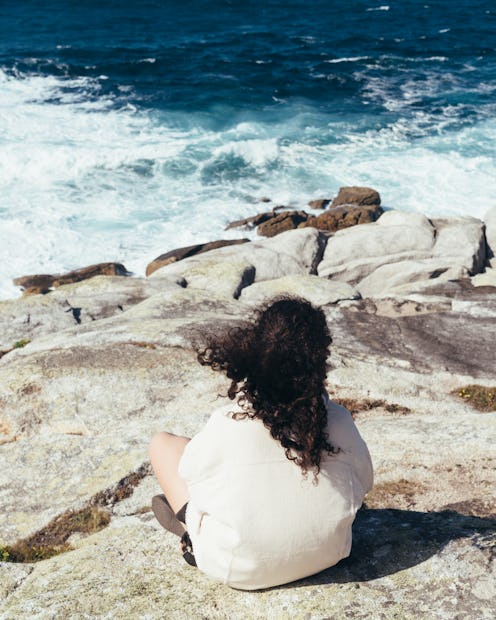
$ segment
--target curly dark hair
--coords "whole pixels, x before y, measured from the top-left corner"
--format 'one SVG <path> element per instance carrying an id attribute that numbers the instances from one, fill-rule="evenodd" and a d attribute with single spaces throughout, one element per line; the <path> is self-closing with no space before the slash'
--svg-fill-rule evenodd
<path id="1" fill-rule="evenodd" d="M 269 430 L 273 438 L 281 443 L 288 459 L 294 461 L 301 469 L 305 476 L 310 469 L 318 476 L 323 452 L 335 453 L 336 449 L 330 444 L 325 430 L 327 422 L 327 412 L 323 397 L 329 347 L 332 341 L 323 311 L 304 299 L 284 296 L 274 300 L 256 310 L 254 321 L 210 338 L 205 347 L 198 352 L 198 359 L 201 364 L 224 372 L 231 381 L 227 394 L 231 400 L 236 399 L 243 411 L 233 415 L 237 419 L 246 417 L 260 419 Z"/>

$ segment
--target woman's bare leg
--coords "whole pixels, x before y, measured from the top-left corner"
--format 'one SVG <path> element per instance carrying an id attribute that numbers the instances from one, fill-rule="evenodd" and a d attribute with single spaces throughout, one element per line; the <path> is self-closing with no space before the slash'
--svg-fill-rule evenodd
<path id="1" fill-rule="evenodd" d="M 191 439 L 165 432 L 159 432 L 154 435 L 149 446 L 149 453 L 152 466 L 159 483 L 173 511 L 177 513 L 189 499 L 189 494 L 185 481 L 178 476 L 178 465 L 186 445 Z"/>

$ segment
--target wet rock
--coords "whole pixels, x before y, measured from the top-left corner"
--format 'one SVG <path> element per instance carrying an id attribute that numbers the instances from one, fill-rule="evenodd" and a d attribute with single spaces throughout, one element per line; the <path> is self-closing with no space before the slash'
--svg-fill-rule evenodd
<path id="1" fill-rule="evenodd" d="M 353 186 L 348 187 L 342 187 L 340 188 L 337 196 L 332 201 L 332 207 L 336 207 L 342 205 L 357 205 L 361 206 L 370 205 L 380 205 L 381 201 L 380 194 L 375 190 L 367 187 Z"/>
<path id="2" fill-rule="evenodd" d="M 305 211 L 285 211 L 278 214 L 257 226 L 257 233 L 262 236 L 268 237 L 272 237 L 286 231 L 297 228 L 301 223 L 306 222 L 309 216 Z"/>
<path id="3" fill-rule="evenodd" d="M 316 199 L 309 202 L 308 201 L 308 206 L 312 209 L 326 209 L 329 205 L 331 203 L 331 199 Z"/>
<path id="4" fill-rule="evenodd" d="M 332 232 L 360 224 L 364 224 L 376 221 L 380 217 L 383 212 L 382 208 L 378 205 L 368 205 L 364 206 L 346 206 L 332 207 L 319 216 L 310 216 L 304 224 L 300 224 L 301 227 L 308 226 L 322 230 Z"/>
<path id="5" fill-rule="evenodd" d="M 241 228 L 246 230 L 250 230 L 272 218 L 275 217 L 276 213 L 275 211 L 266 212 L 257 214 L 256 215 L 241 219 L 230 222 L 224 229 L 227 230 L 234 228 Z"/>
<path id="6" fill-rule="evenodd" d="M 161 255 L 148 264 L 146 270 L 146 276 L 150 276 L 155 271 L 168 264 L 176 262 L 195 255 L 204 253 L 218 248 L 241 244 L 249 242 L 249 239 L 238 239 L 234 240 L 221 240 L 179 248 L 173 250 Z"/>
<path id="7" fill-rule="evenodd" d="M 44 294 L 53 288 L 87 279 L 92 278 L 98 275 L 111 276 L 127 276 L 131 275 L 121 263 L 100 263 L 71 271 L 64 274 L 52 275 L 31 275 L 18 277 L 13 280 L 14 285 L 19 286 L 23 289 L 23 295 Z"/>

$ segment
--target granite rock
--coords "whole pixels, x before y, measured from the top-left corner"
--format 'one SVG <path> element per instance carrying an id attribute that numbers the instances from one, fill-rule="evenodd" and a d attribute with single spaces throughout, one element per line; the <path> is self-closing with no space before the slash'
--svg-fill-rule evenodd
<path id="1" fill-rule="evenodd" d="M 48 275 L 49 274 L 21 276 L 14 279 L 13 283 L 23 289 L 24 295 L 43 294 L 56 287 L 95 277 L 99 275 L 110 276 L 127 276 L 131 275 L 121 263 L 108 263 L 95 264 L 71 271 L 64 274 Z"/>
<path id="2" fill-rule="evenodd" d="M 496 256 L 496 206 L 494 206 L 486 213 L 484 217 L 484 221 L 486 229 L 485 231 L 489 257 L 491 258 Z"/>
<path id="3" fill-rule="evenodd" d="M 185 281 L 175 276 L 165 276 L 158 282 L 143 278 L 107 276 L 97 276 L 88 280 L 62 286 L 44 295 L 40 294 L 13 300 L 0 301 L 0 350 L 9 351 L 17 341 L 30 340 L 40 335 L 60 331 L 66 328 L 117 315 L 150 296 L 162 290 L 172 290 L 185 285 Z"/>
<path id="4" fill-rule="evenodd" d="M 332 207 L 343 205 L 357 205 L 361 206 L 366 205 L 381 205 L 381 199 L 379 193 L 375 190 L 367 187 L 353 186 L 340 188 L 337 196 L 332 200 Z"/>
<path id="5" fill-rule="evenodd" d="M 333 207 L 325 211 L 321 215 L 309 217 L 306 222 L 299 224 L 299 228 L 308 226 L 329 232 L 332 232 L 360 224 L 364 224 L 376 221 L 383 212 L 382 208 L 378 205 L 370 205 L 358 206 L 349 205 Z"/>
<path id="6" fill-rule="evenodd" d="M 146 272 L 146 276 L 150 276 L 155 271 L 166 265 L 182 260 L 189 257 L 223 247 L 245 243 L 249 241 L 248 239 L 236 239 L 234 240 L 220 240 L 178 248 L 163 254 L 156 258 L 147 265 Z"/>
<path id="7" fill-rule="evenodd" d="M 215 250 L 158 269 L 149 279 L 103 278 L 61 287 L 47 295 L 18 300 L 9 320 L 38 300 L 68 300 L 72 307 L 91 308 L 96 317 L 64 327 L 53 317 L 46 327 L 30 332 L 31 342 L 2 356 L 0 365 L 0 547 L 36 532 L 59 514 L 109 497 L 110 525 L 96 534 L 70 537 L 74 550 L 34 564 L 0 563 L 1 620 L 43 618 L 297 618 L 313 620 L 328 618 L 493 618 L 496 598 L 494 557 L 496 484 L 496 414 L 475 412 L 456 394 L 461 386 L 473 383 L 494 387 L 496 324 L 496 289 L 481 278 L 492 272 L 452 281 L 440 277 L 399 284 L 373 298 L 357 299 L 352 286 L 314 276 L 327 237 L 310 228 L 283 233 L 274 238 Z M 202 427 L 212 409 L 226 402 L 227 379 L 197 363 L 195 349 L 206 336 L 246 321 L 254 308 L 250 302 L 281 290 L 310 296 L 324 307 L 333 339 L 327 385 L 333 400 L 352 403 L 356 423 L 370 449 L 375 469 L 375 485 L 357 516 L 352 554 L 348 559 L 308 579 L 257 593 L 237 591 L 213 582 L 181 561 L 176 539 L 156 523 L 150 510 L 151 496 L 160 491 L 149 471 L 146 450 L 150 438 L 157 429 L 192 435 Z M 389 214 L 385 220 L 334 234 L 343 256 L 329 254 L 329 267 L 344 278 L 354 261 L 354 275 L 362 269 L 361 281 L 387 266 L 387 245 L 396 252 L 388 257 L 392 264 L 449 260 L 469 272 L 480 258 L 476 223 L 464 222 L 465 232 L 454 222 L 430 222 L 418 215 Z M 238 300 L 233 298 L 234 273 L 254 268 L 254 283 L 243 282 Z M 339 238 L 361 228 L 371 230 L 371 241 L 360 235 L 354 252 Z M 123 499 L 114 490 L 139 471 L 140 480 Z M 399 237 L 404 226 L 422 246 L 376 229 L 394 229 Z M 339 304 L 329 301 L 339 288 L 347 295 Z"/>
<path id="8" fill-rule="evenodd" d="M 286 275 L 316 273 L 317 266 L 320 261 L 326 241 L 325 236 L 314 229 L 304 229 L 287 231 L 269 239 L 251 242 L 240 246 L 217 249 L 208 253 L 208 258 L 212 265 L 214 261 L 225 263 L 232 261 L 244 261 L 255 268 L 255 281 L 267 280 L 282 277 Z M 169 265 L 164 267 L 152 274 L 152 279 L 162 274 L 168 274 L 183 275 L 191 265 L 199 265 L 207 256 L 199 256 L 185 259 L 175 265 Z"/>
<path id="9" fill-rule="evenodd" d="M 304 222 L 306 222 L 309 216 L 305 211 L 283 211 L 264 222 L 259 224 L 257 228 L 257 233 L 261 236 L 272 237 L 286 231 L 295 229 Z"/>
<path id="10" fill-rule="evenodd" d="M 355 286 L 363 296 L 383 295 L 387 293 L 407 293 L 409 284 L 415 286 L 417 282 L 437 279 L 452 280 L 476 274 L 484 268 L 486 254 L 483 222 L 474 218 L 457 218 L 429 220 L 421 214 L 387 211 L 374 223 L 339 231 L 329 240 L 322 260 L 318 268 L 318 275 L 347 282 Z"/>
<path id="11" fill-rule="evenodd" d="M 360 298 L 359 293 L 347 283 L 329 281 L 314 275 L 292 275 L 256 283 L 243 289 L 241 296 L 242 301 L 248 303 L 262 303 L 273 297 L 283 294 L 300 296 L 319 306 L 338 303 L 343 300 L 351 300 Z"/>

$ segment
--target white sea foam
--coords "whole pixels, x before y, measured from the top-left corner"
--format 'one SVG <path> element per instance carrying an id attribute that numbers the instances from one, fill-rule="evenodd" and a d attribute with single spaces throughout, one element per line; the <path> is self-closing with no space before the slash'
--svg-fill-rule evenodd
<path id="1" fill-rule="evenodd" d="M 388 5 L 380 5 L 382 6 L 375 7 L 371 7 L 366 9 L 367 12 L 382 11 L 388 11 L 390 10 L 390 6 Z"/>
<path id="2" fill-rule="evenodd" d="M 367 56 L 358 56 L 354 57 L 345 57 L 327 60 L 324 62 L 331 64 L 337 64 L 347 62 L 357 62 L 363 60 L 367 60 L 370 58 Z"/>
<path id="3" fill-rule="evenodd" d="M 148 261 L 173 247 L 220 238 L 239 237 L 246 232 L 222 231 L 227 222 L 266 208 L 256 204 L 258 197 L 269 196 L 275 203 L 304 208 L 310 198 L 332 197 L 342 184 L 366 184 L 379 189 L 387 206 L 436 214 L 469 214 L 481 217 L 492 203 L 496 165 L 490 151 L 496 139 L 496 121 L 489 118 L 470 128 L 451 132 L 442 130 L 458 118 L 456 106 L 445 106 L 441 119 L 436 120 L 440 135 L 432 135 L 432 118 L 420 111 L 380 129 L 359 130 L 352 119 L 337 122 L 310 109 L 297 109 L 282 123 L 242 122 L 221 132 L 205 129 L 188 114 L 162 117 L 153 112 L 139 112 L 130 105 L 118 110 L 110 97 L 101 96 L 98 79 L 65 80 L 54 77 L 11 77 L 0 71 L 0 180 L 3 198 L 0 207 L 0 260 L 3 266 L 0 282 L 0 299 L 18 294 L 10 282 L 13 277 L 30 273 L 55 273 L 100 261 L 118 261 L 141 275 Z M 384 101 L 391 95 L 386 84 L 376 84 L 376 97 L 382 88 Z M 409 86 L 404 93 L 404 106 L 409 101 Z"/>

